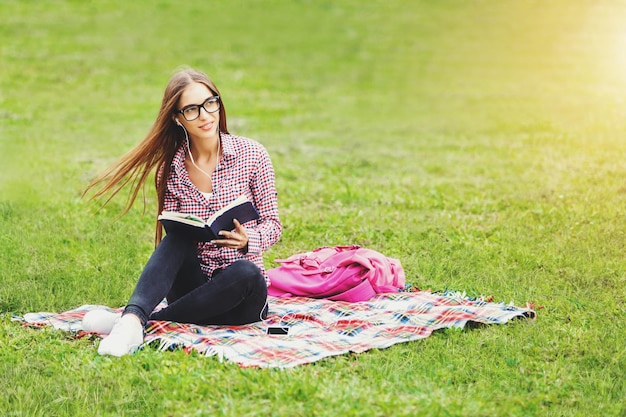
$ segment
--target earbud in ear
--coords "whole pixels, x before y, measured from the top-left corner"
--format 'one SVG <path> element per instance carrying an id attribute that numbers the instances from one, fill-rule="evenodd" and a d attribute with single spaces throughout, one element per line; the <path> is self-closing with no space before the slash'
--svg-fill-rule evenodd
<path id="1" fill-rule="evenodd" d="M 178 119 L 176 118 L 175 120 L 177 125 L 182 127 L 182 125 Z"/>

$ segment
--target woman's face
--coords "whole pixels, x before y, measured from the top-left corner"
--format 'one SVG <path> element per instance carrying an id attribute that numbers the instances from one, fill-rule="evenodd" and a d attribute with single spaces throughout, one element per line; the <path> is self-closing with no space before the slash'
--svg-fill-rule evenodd
<path id="1" fill-rule="evenodd" d="M 180 123 L 187 129 L 188 133 L 192 138 L 201 139 L 215 138 L 219 132 L 219 111 L 220 101 L 217 99 L 211 99 L 214 95 L 208 87 L 200 83 L 192 83 L 184 89 L 180 97 L 178 105 L 178 110 L 184 110 L 184 114 L 178 113 L 177 118 Z"/>

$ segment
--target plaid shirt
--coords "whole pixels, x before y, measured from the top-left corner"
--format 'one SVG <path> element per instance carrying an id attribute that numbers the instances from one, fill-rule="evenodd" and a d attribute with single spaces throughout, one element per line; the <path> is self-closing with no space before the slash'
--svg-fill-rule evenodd
<path id="1" fill-rule="evenodd" d="M 221 145 L 223 153 L 218 165 L 212 176 L 213 195 L 207 199 L 190 180 L 185 164 L 186 148 L 184 144 L 178 150 L 173 159 L 165 195 L 164 210 L 194 214 L 206 220 L 215 212 L 241 195 L 247 196 L 257 209 L 260 215 L 259 219 L 244 224 L 249 238 L 247 253 L 240 250 L 222 247 L 209 242 L 198 242 L 198 254 L 203 272 L 210 277 L 215 269 L 225 268 L 237 260 L 244 259 L 251 261 L 259 267 L 269 282 L 262 260 L 262 252 L 271 246 L 280 238 L 282 227 L 278 213 L 277 194 L 273 167 L 269 155 L 263 146 L 257 142 L 246 138 L 227 134 L 221 134 Z"/>

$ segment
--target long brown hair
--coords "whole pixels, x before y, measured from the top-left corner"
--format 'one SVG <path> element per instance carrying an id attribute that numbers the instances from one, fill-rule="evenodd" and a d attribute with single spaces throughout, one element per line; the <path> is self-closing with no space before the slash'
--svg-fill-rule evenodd
<path id="1" fill-rule="evenodd" d="M 126 214 L 134 203 L 140 190 L 144 189 L 145 183 L 151 172 L 156 168 L 155 183 L 158 200 L 158 209 L 157 214 L 163 210 L 167 179 L 170 173 L 170 166 L 176 152 L 183 142 L 185 137 L 182 129 L 175 124 L 173 117 L 178 110 L 178 104 L 180 96 L 187 86 L 194 83 L 204 84 L 213 94 L 220 96 L 219 124 L 219 132 L 228 133 L 225 108 L 218 89 L 212 81 L 203 72 L 192 69 L 184 69 L 175 73 L 170 79 L 166 87 L 159 112 L 153 125 L 145 138 L 90 183 L 83 195 L 100 184 L 101 188 L 89 199 L 96 199 L 110 193 L 109 197 L 104 201 L 103 206 L 107 204 L 117 193 L 130 183 L 131 187 L 127 204 L 121 215 Z M 155 246 L 162 240 L 162 226 L 157 222 L 155 234 Z"/>

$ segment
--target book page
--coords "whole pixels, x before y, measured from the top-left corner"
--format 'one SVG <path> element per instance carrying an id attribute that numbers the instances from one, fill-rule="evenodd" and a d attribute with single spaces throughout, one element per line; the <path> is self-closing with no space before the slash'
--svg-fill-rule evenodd
<path id="1" fill-rule="evenodd" d="M 203 219 L 197 216 L 190 214 L 174 212 L 167 211 L 163 211 L 158 218 L 158 220 L 165 219 L 173 220 L 192 225 L 201 226 L 201 227 L 206 224 Z"/>

